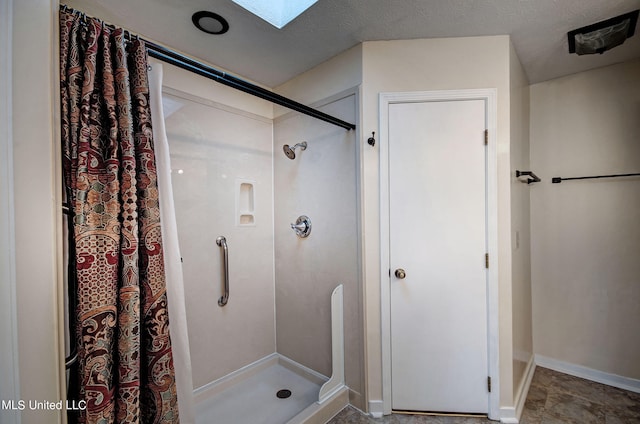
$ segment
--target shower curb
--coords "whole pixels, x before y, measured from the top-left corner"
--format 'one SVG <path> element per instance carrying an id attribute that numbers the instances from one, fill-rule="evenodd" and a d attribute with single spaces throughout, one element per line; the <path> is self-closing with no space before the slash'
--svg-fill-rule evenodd
<path id="1" fill-rule="evenodd" d="M 286 423 L 287 424 L 324 424 L 337 414 L 349 404 L 349 391 L 348 387 L 344 386 L 342 388 L 331 396 L 324 402 L 322 404 L 315 402 L 301 412 Z"/>

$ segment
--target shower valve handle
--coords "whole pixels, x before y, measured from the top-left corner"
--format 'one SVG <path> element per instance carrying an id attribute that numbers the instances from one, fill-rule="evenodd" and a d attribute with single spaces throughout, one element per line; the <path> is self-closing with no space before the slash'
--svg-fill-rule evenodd
<path id="1" fill-rule="evenodd" d="M 311 231 L 311 222 L 309 217 L 303 215 L 298 217 L 295 223 L 290 223 L 291 227 L 296 233 L 299 237 L 304 238 L 308 237 Z"/>
<path id="2" fill-rule="evenodd" d="M 296 224 L 292 223 L 290 224 L 292 229 L 303 232 L 307 229 L 307 224 L 303 222 L 302 223 Z"/>

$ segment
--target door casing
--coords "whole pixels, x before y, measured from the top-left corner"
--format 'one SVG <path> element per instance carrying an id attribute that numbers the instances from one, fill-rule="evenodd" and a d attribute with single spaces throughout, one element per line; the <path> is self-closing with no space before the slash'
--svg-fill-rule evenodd
<path id="1" fill-rule="evenodd" d="M 497 93 L 496 89 L 471 89 L 467 90 L 449 90 L 406 92 L 384 92 L 379 94 L 380 150 L 380 264 L 381 286 L 381 318 L 383 409 L 384 414 L 390 414 L 392 409 L 391 398 L 391 325 L 389 265 L 390 259 L 389 242 L 390 238 L 389 215 L 389 105 L 396 103 L 467 100 L 485 100 L 486 121 L 488 132 L 487 159 L 487 241 L 490 264 L 488 271 L 487 304 L 488 356 L 489 360 L 488 369 L 492 384 L 492 389 L 489 395 L 488 415 L 490 419 L 499 419 L 499 403 L 500 395 L 498 349 L 499 345 L 498 300 L 498 234 L 497 203 L 497 107 L 496 103 Z"/>

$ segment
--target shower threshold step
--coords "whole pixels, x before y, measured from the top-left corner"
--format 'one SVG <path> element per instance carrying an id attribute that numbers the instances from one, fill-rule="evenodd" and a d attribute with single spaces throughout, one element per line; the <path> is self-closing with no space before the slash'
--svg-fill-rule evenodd
<path id="1" fill-rule="evenodd" d="M 348 390 L 346 389 L 322 405 L 317 402 L 320 388 L 327 378 L 278 354 L 273 354 L 195 391 L 196 409 L 196 424 L 281 424 L 324 423 L 348 404 Z M 291 392 L 290 396 L 282 398 L 278 397 L 278 391 L 287 390 Z"/>

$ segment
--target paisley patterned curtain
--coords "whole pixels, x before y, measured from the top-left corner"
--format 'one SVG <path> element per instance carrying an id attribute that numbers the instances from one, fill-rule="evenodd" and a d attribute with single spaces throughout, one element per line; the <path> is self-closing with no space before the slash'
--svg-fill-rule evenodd
<path id="1" fill-rule="evenodd" d="M 108 27 L 103 22 L 64 10 L 60 11 L 60 38 L 62 145 L 65 188 L 73 217 L 71 248 L 77 282 L 76 340 L 79 357 L 76 378 L 78 401 L 86 401 L 86 409 L 79 411 L 78 423 L 179 423 L 173 359 L 170 341 L 157 186 L 148 90 L 146 49 L 142 40 L 127 41 L 123 29 Z"/>

